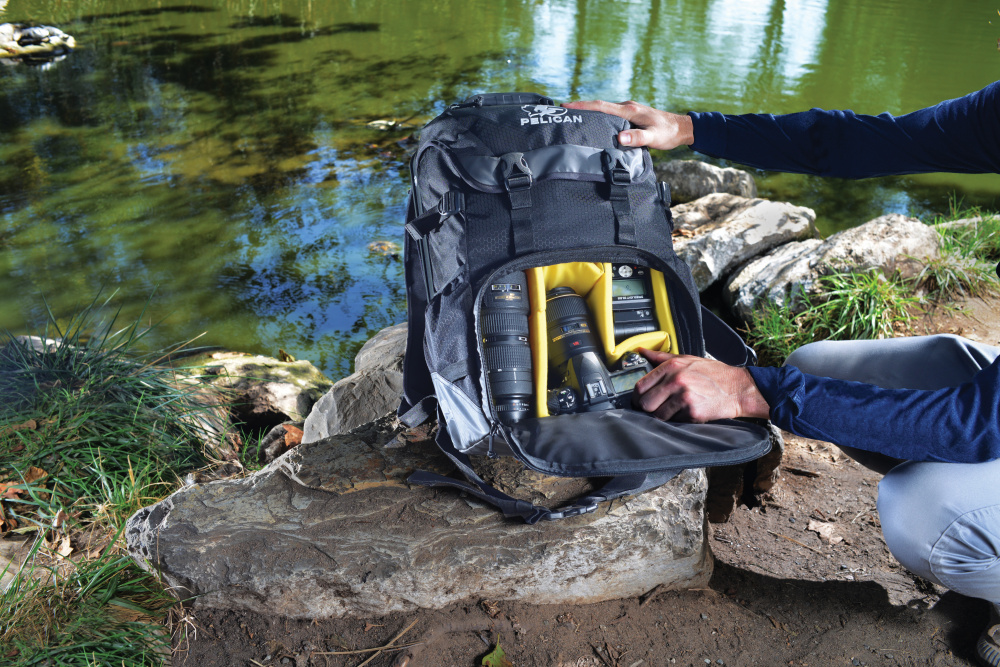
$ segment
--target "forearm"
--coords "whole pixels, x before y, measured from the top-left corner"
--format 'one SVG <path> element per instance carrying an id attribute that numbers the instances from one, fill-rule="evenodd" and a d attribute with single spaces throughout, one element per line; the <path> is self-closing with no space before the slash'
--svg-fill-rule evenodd
<path id="1" fill-rule="evenodd" d="M 697 151 L 763 169 L 852 178 L 928 172 L 1000 173 L 1000 81 L 976 93 L 898 117 L 887 114 L 876 116 L 857 115 L 850 111 L 826 111 L 817 109 L 789 115 L 692 113 L 694 140 L 692 148 Z"/>
<path id="2" fill-rule="evenodd" d="M 883 454 L 904 460 L 959 462 L 978 462 L 1000 458 L 1000 413 L 998 407 L 1000 380 L 1000 361 L 975 375 L 971 382 L 955 387 L 932 391 L 881 388 L 873 385 L 807 375 L 792 366 L 752 368 L 750 372 L 758 388 L 770 407 L 770 418 L 777 426 L 798 435 Z"/>

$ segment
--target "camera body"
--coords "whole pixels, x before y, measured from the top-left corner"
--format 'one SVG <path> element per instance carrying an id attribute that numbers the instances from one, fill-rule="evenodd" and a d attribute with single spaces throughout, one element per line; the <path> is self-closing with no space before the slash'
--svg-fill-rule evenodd
<path id="1" fill-rule="evenodd" d="M 550 364 L 560 381 L 561 386 L 548 392 L 547 403 L 550 414 L 606 410 L 629 407 L 634 384 L 653 368 L 648 361 L 636 352 L 626 354 L 613 372 L 609 370 L 603 360 L 598 343 L 591 330 L 588 311 L 583 298 L 567 287 L 556 287 L 547 293 L 547 317 L 548 347 Z"/>
<path id="2" fill-rule="evenodd" d="M 641 265 L 614 263 L 612 267 L 611 295 L 615 342 L 619 343 L 632 336 L 659 330 L 656 314 L 649 268 Z"/>

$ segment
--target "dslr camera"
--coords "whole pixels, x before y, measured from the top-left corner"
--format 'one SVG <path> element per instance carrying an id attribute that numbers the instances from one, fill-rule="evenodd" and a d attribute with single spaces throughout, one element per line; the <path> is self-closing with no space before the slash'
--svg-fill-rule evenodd
<path id="1" fill-rule="evenodd" d="M 635 352 L 624 355 L 616 370 L 609 370 L 604 362 L 599 343 L 593 332 L 585 300 L 571 288 L 563 286 L 550 289 L 546 295 L 546 310 L 549 362 L 560 381 L 561 386 L 548 392 L 547 401 L 549 413 L 553 415 L 630 407 L 632 390 L 637 381 L 653 368 L 647 360 Z"/>

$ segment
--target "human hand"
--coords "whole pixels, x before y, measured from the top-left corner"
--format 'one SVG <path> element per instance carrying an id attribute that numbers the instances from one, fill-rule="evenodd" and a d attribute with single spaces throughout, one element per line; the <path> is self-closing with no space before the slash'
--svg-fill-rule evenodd
<path id="1" fill-rule="evenodd" d="M 636 383 L 633 401 L 642 409 L 663 420 L 674 418 L 680 421 L 703 422 L 726 418 L 747 417 L 769 418 L 769 407 L 746 369 L 691 355 L 678 355 L 639 348 L 640 353 L 657 366 Z"/>
<path id="2" fill-rule="evenodd" d="M 624 146 L 646 146 L 650 148 L 668 150 L 684 145 L 691 145 L 694 140 L 693 122 L 689 116 L 666 112 L 632 101 L 617 103 L 602 101 L 576 101 L 562 104 L 565 108 L 598 111 L 622 117 L 636 127 L 619 133 L 619 143 Z"/>

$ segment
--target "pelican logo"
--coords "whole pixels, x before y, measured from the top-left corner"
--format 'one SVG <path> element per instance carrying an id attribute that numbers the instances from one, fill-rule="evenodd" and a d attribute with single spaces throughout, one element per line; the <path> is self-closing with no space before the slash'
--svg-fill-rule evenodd
<path id="1" fill-rule="evenodd" d="M 568 115 L 568 108 L 544 105 L 524 105 L 520 108 L 529 116 L 526 118 L 521 118 L 519 123 L 523 126 L 528 124 L 535 125 L 557 123 L 583 123 L 583 115 Z"/>

